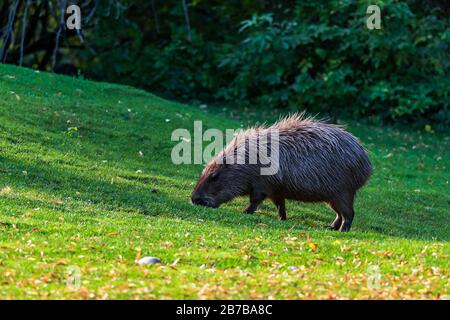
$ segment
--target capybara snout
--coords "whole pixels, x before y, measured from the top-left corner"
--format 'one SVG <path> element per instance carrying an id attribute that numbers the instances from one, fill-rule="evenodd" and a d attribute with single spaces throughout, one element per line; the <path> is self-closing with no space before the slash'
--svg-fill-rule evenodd
<path id="1" fill-rule="evenodd" d="M 210 161 L 203 171 L 192 195 L 193 204 L 211 207 L 216 207 L 238 196 L 249 196 L 250 202 L 244 213 L 254 213 L 263 200 L 270 199 L 278 209 L 280 221 L 286 219 L 285 199 L 289 199 L 306 202 L 326 202 L 336 213 L 336 218 L 328 228 L 332 230 L 349 231 L 354 217 L 353 203 L 357 192 L 367 181 L 372 173 L 372 167 L 366 151 L 355 137 L 341 127 L 306 117 L 302 114 L 294 114 L 279 121 L 270 127 L 253 128 L 237 135 L 223 151 Z M 278 170 L 273 174 L 261 175 L 261 162 L 251 163 L 227 163 L 223 161 L 230 155 L 237 154 L 243 145 L 249 145 L 249 141 L 262 134 L 270 135 L 277 131 L 278 143 Z"/>
<path id="2" fill-rule="evenodd" d="M 191 197 L 191 200 L 194 205 L 199 205 L 213 208 L 217 208 L 218 205 L 216 203 L 213 198 L 203 195 L 196 195 L 196 194 Z"/>
<path id="3" fill-rule="evenodd" d="M 207 166 L 203 172 L 191 196 L 191 200 L 194 205 L 199 205 L 216 208 L 221 204 L 234 198 L 234 193 L 225 190 L 232 188 L 233 184 L 229 182 L 230 174 L 235 170 L 226 170 L 225 165 L 221 165 L 216 163 L 216 164 Z"/>

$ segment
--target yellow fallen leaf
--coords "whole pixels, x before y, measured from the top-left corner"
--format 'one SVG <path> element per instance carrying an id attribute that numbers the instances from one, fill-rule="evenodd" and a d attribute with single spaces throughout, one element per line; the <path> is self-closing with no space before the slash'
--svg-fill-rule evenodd
<path id="1" fill-rule="evenodd" d="M 56 265 L 67 265 L 67 262 L 64 260 L 58 260 L 56 263 Z"/>
<path id="2" fill-rule="evenodd" d="M 5 187 L 0 190 L 0 195 L 4 195 L 8 194 L 12 192 L 12 189 L 8 186 Z"/>

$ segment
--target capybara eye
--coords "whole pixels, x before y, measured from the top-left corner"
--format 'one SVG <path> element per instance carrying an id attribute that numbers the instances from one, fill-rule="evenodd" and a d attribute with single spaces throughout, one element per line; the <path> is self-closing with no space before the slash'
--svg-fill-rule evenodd
<path id="1" fill-rule="evenodd" d="M 219 173 L 218 172 L 214 172 L 211 176 L 211 181 L 216 181 L 218 179 Z"/>

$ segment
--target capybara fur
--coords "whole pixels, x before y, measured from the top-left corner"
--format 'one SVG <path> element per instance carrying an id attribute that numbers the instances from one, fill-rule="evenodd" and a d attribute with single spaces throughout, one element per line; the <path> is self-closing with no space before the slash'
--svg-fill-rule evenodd
<path id="1" fill-rule="evenodd" d="M 336 218 L 328 228 L 334 230 L 349 231 L 354 217 L 353 205 L 356 193 L 368 180 L 373 171 L 367 153 L 356 138 L 338 125 L 329 124 L 300 114 L 294 114 L 280 120 L 270 127 L 251 128 L 237 135 L 226 148 L 210 161 L 202 172 L 191 199 L 194 204 L 216 208 L 223 203 L 236 197 L 249 195 L 250 202 L 244 213 L 253 214 L 264 199 L 269 198 L 277 207 L 280 220 L 286 220 L 285 200 L 289 199 L 307 202 L 327 202 L 336 213 Z M 250 139 L 262 134 L 271 135 L 274 129 L 279 133 L 278 151 L 279 167 L 277 173 L 270 175 L 261 175 L 261 162 L 250 164 L 248 160 L 243 164 L 227 163 L 226 157 L 231 154 L 236 154 L 243 143 L 248 145 Z"/>

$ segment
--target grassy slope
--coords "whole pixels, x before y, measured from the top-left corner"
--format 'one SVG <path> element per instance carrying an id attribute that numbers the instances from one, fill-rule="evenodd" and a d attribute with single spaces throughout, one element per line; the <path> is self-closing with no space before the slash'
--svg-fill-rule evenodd
<path id="1" fill-rule="evenodd" d="M 449 209 L 449 139 L 435 134 L 422 134 L 352 124 L 349 129 L 363 140 L 370 151 L 375 173 L 369 184 L 359 195 L 356 205 L 356 218 L 352 232 L 344 234 L 322 230 L 323 226 L 331 222 L 334 216 L 325 205 L 288 203 L 288 222 L 278 222 L 273 206 L 267 202 L 255 216 L 241 214 L 246 199 L 239 199 L 216 210 L 191 206 L 188 199 L 201 167 L 197 165 L 174 166 L 170 160 L 172 130 L 179 127 L 193 128 L 193 120 L 202 119 L 207 127 L 238 128 L 243 121 L 163 100 L 145 92 L 121 86 L 83 81 L 0 64 L 0 298 L 386 298 L 449 297 L 450 214 Z M 78 291 L 65 285 L 71 265 L 81 269 L 81 287 Z M 135 259 L 145 255 L 157 256 L 163 261 L 163 265 L 135 266 Z M 264 118 L 273 119 L 275 114 L 267 114 Z"/>

